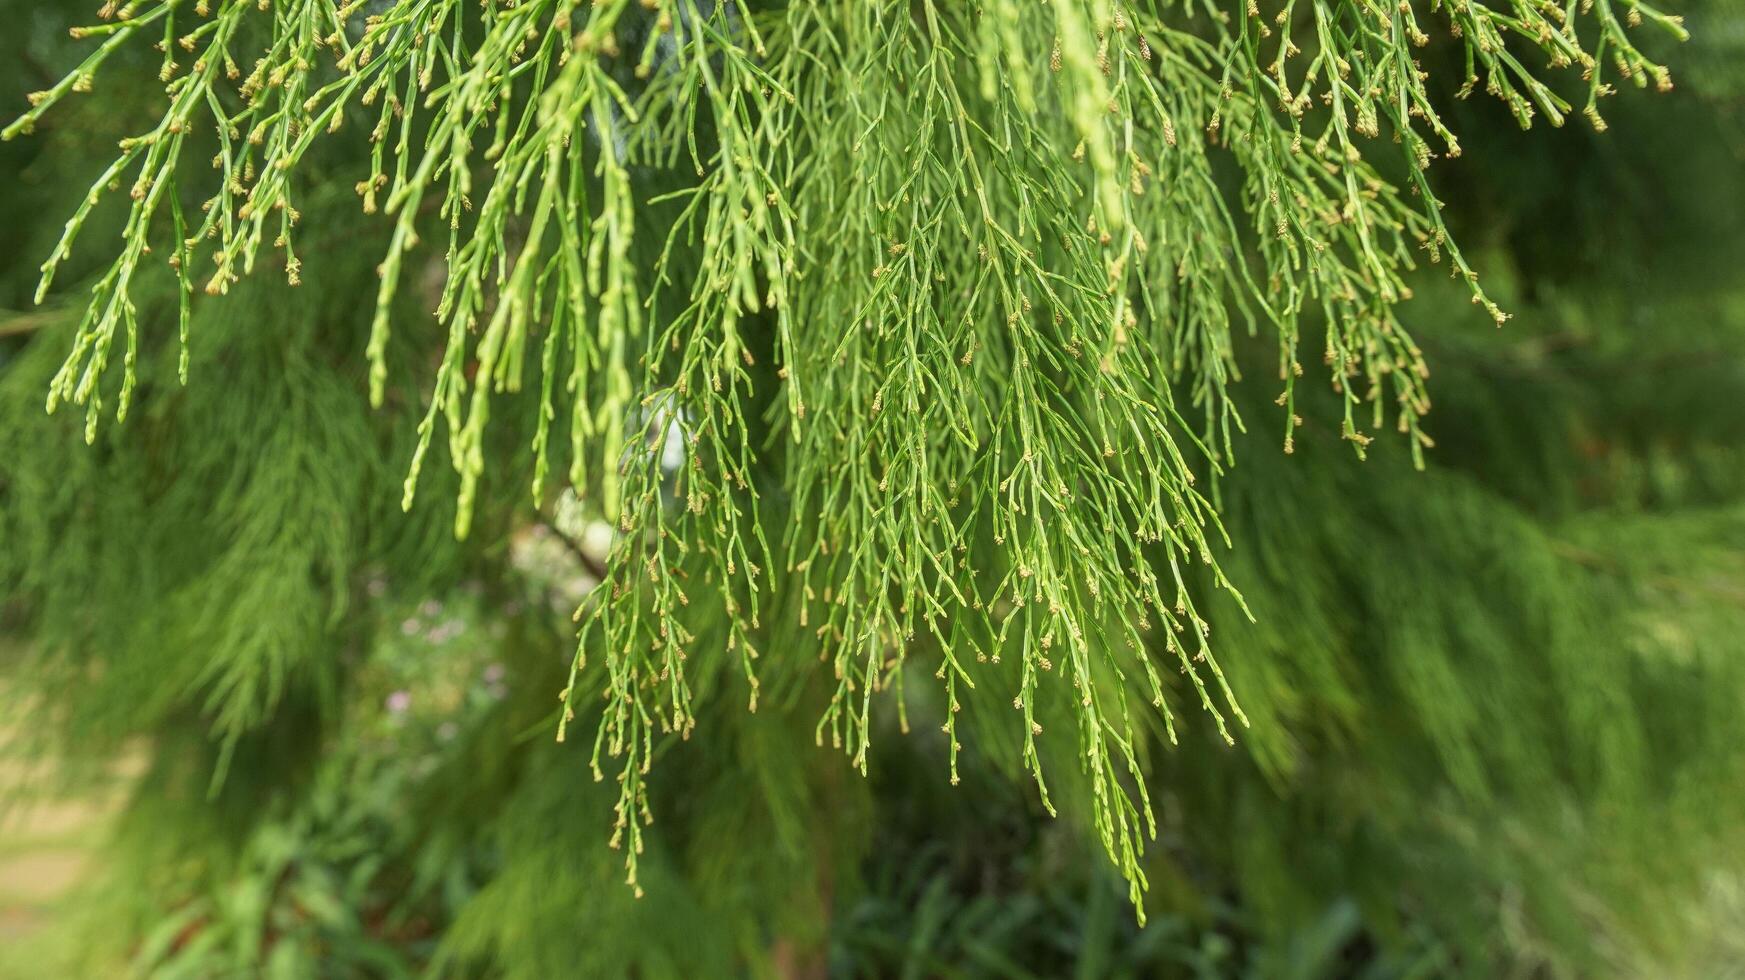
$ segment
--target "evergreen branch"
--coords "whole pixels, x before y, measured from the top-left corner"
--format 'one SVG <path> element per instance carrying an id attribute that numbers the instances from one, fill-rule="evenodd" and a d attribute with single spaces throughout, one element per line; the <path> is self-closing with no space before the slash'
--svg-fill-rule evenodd
<path id="1" fill-rule="evenodd" d="M 1438 109 L 1443 91 L 1483 85 L 1520 120 L 1562 122 L 1572 107 L 1523 57 L 1581 69 L 1595 127 L 1606 68 L 1639 86 L 1671 79 L 1630 40 L 1641 21 L 1682 38 L 1678 20 L 1640 2 L 1438 1 L 1294 0 L 1240 11 L 1106 0 L 802 3 L 760 12 L 741 0 L 389 0 L 132 0 L 74 33 L 103 43 L 3 133 L 22 134 L 140 33 L 161 28 L 166 111 L 153 129 L 131 139 L 77 207 L 42 271 L 40 302 L 100 198 L 132 177 L 122 248 L 93 291 L 47 405 L 82 404 L 92 440 L 107 396 L 127 415 L 140 329 L 134 282 L 168 220 L 185 349 L 196 251 L 212 256 L 203 292 L 221 295 L 276 249 L 296 284 L 299 180 L 321 138 L 371 120 L 361 206 L 392 221 L 367 354 L 372 402 L 384 401 L 395 296 L 434 218 L 447 229 L 436 315 L 447 336 L 403 489 L 408 509 L 439 429 L 459 482 L 455 535 L 469 533 L 494 405 L 538 375 L 533 493 L 538 499 L 567 428 L 567 481 L 618 528 L 566 687 L 562 739 L 580 684 L 594 685 L 605 702 L 591 761 L 596 779 L 618 767 L 615 832 L 634 888 L 656 739 L 693 732 L 697 715 L 688 658 L 701 641 L 737 659 L 754 711 L 777 583 L 804 596 L 790 614 L 813 634 L 836 691 L 817 728 L 866 771 L 876 693 L 901 694 L 909 657 L 926 655 L 942 688 L 955 779 L 959 693 L 976 687 L 981 662 L 1017 657 L 1025 759 L 1045 802 L 1038 701 L 1057 689 L 1076 702 L 1077 743 L 1102 844 L 1140 897 L 1143 838 L 1156 835 L 1132 702 L 1148 701 L 1173 740 L 1172 691 L 1147 648 L 1160 645 L 1223 738 L 1245 719 L 1217 662 L 1191 583 L 1195 564 L 1235 595 L 1215 558 L 1224 530 L 1200 483 L 1232 462 L 1238 336 L 1268 329 L 1276 338 L 1286 453 L 1293 447 L 1302 334 L 1318 327 L 1345 437 L 1360 453 L 1390 420 L 1420 454 L 1428 365 L 1396 315 L 1419 252 L 1449 267 L 1498 325 L 1506 319 L 1448 233 L 1429 173 L 1434 157 L 1461 151 Z M 1462 44 L 1465 74 L 1441 87 L 1415 58 L 1432 15 Z M 210 150 L 218 179 L 199 204 L 191 159 Z M 104 379 L 119 339 L 125 348 L 120 382 Z M 1233 194 L 1217 176 L 1221 158 L 1241 174 Z M 724 622 L 724 636 L 700 641 L 701 622 Z"/>

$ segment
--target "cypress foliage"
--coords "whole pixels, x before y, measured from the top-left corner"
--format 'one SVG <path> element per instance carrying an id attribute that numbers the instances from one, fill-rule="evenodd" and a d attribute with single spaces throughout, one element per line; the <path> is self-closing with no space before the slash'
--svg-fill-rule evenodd
<path id="1" fill-rule="evenodd" d="M 148 756 L 93 909 L 112 944 L 89 949 L 162 974 L 714 975 L 736 973 L 1424 975 L 1706 971 L 1722 959 L 1745 793 L 1742 418 L 1739 145 L 1738 12 L 1692 6 L 1694 93 L 1606 99 L 1615 83 L 1671 89 L 1659 52 L 1683 22 L 1645 4 L 1475 4 L 788 3 L 144 0 L 110 4 L 64 39 L 64 11 L 0 3 L 26 42 L 7 91 L 33 90 L 4 147 L 16 235 L 3 256 L 0 322 L 0 558 L 8 684 L 24 734 L 81 782 L 125 750 Z M 1580 115 L 1594 132 L 1517 132 Z"/>

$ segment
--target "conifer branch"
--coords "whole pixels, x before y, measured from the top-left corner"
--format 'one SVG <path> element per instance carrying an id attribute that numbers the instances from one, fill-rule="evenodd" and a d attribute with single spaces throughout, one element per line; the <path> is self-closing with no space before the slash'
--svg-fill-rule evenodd
<path id="1" fill-rule="evenodd" d="M 1429 168 L 1461 147 L 1437 107 L 1481 85 L 1519 120 L 1561 123 L 1573 109 L 1531 59 L 1580 71 L 1592 125 L 1609 76 L 1666 89 L 1671 77 L 1631 40 L 1642 21 L 1682 38 L 1678 19 L 1640 2 L 1286 0 L 1243 7 L 1106 0 L 796 3 L 766 10 L 745 0 L 111 0 L 98 24 L 73 32 L 99 45 L 3 133 L 24 134 L 124 45 L 157 37 L 168 109 L 152 128 L 129 140 L 76 209 L 42 270 L 40 302 L 100 199 L 127 181 L 131 200 L 118 256 L 97 281 L 47 405 L 80 404 L 91 440 L 108 399 L 126 417 L 142 327 L 132 292 L 155 242 L 178 279 L 184 347 L 193 293 L 222 294 L 275 249 L 296 284 L 300 176 L 317 142 L 351 125 L 368 131 L 361 206 L 392 223 L 368 352 L 371 400 L 384 400 L 394 300 L 428 235 L 441 242 L 445 275 L 435 313 L 447 336 L 404 485 L 408 508 L 438 432 L 460 480 L 455 534 L 469 533 L 493 410 L 503 395 L 536 381 L 535 499 L 557 459 L 571 485 L 619 529 L 565 689 L 565 725 L 585 687 L 603 700 L 591 764 L 620 783 L 615 832 L 633 888 L 650 804 L 645 780 L 659 738 L 693 733 L 697 715 L 687 667 L 706 621 L 726 624 L 707 652 L 736 659 L 755 710 L 766 616 L 791 616 L 811 631 L 837 690 L 817 730 L 866 771 L 876 693 L 900 693 L 910 656 L 925 656 L 943 688 L 955 780 L 959 695 L 987 677 L 978 664 L 1016 657 L 1025 760 L 1045 800 L 1037 703 L 1051 689 L 1071 697 L 1101 843 L 1140 896 L 1143 840 L 1155 834 L 1135 702 L 1149 702 L 1173 740 L 1172 700 L 1186 691 L 1227 740 L 1245 720 L 1218 665 L 1192 583 L 1196 564 L 1234 595 L 1215 558 L 1224 531 L 1200 481 L 1231 463 L 1238 337 L 1266 331 L 1276 339 L 1285 451 L 1291 452 L 1304 333 L 1318 330 L 1345 437 L 1361 452 L 1388 423 L 1422 451 L 1428 365 L 1396 314 L 1420 255 L 1449 267 L 1498 325 L 1506 318 L 1448 234 Z M 1461 78 L 1433 78 L 1416 56 L 1435 24 L 1465 53 Z M 1148 650 L 1161 645 L 1183 680 L 1168 681 Z M 105 377 L 121 345 L 121 378 Z"/>

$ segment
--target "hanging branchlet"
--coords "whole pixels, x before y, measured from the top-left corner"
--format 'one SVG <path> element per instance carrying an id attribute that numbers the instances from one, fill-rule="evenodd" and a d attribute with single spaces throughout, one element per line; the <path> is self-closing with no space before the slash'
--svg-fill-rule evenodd
<path id="1" fill-rule="evenodd" d="M 142 330 L 155 328 L 132 297 L 147 258 L 164 258 L 177 279 L 183 352 L 195 293 L 220 294 L 264 263 L 298 283 L 300 173 L 316 142 L 351 128 L 368 147 L 355 184 L 361 210 L 391 224 L 367 352 L 371 400 L 387 399 L 393 314 L 403 282 L 439 282 L 434 313 L 446 336 L 404 487 L 410 508 L 431 445 L 442 445 L 459 478 L 455 533 L 465 536 L 488 466 L 491 414 L 504 394 L 532 388 L 535 503 L 556 471 L 615 533 L 600 588 L 587 600 L 558 735 L 583 711 L 596 723 L 591 768 L 620 785 L 612 833 L 633 888 L 650 808 L 648 773 L 662 741 L 697 729 L 696 658 L 732 662 L 753 711 L 776 617 L 805 632 L 835 691 L 816 731 L 866 772 L 883 691 L 908 729 L 904 683 L 937 683 L 955 782 L 960 698 L 1010 663 L 1027 765 L 1049 810 L 1043 739 L 1069 739 L 1090 784 L 1092 825 L 1139 900 L 1143 843 L 1157 831 L 1143 776 L 1147 711 L 1173 741 L 1177 700 L 1194 700 L 1225 739 L 1246 721 L 1218 667 L 1199 581 L 1236 593 L 1216 563 L 1224 532 L 1201 478 L 1232 464 L 1239 335 L 1276 338 L 1285 452 L 1292 451 L 1304 343 L 1315 343 L 1343 409 L 1339 430 L 1361 455 L 1385 426 L 1425 449 L 1428 365 L 1397 314 L 1420 256 L 1447 266 L 1497 325 L 1506 319 L 1448 233 L 1430 173 L 1462 148 L 1436 106 L 1482 87 L 1526 125 L 1573 112 L 1528 55 L 1585 79 L 1589 121 L 1616 78 L 1666 89 L 1671 79 L 1633 40 L 1640 25 L 1684 37 L 1679 20 L 1635 0 L 1558 7 L 1528 0 L 1270 0 L 1190 22 L 1187 9 L 1104 0 L 792 4 L 755 16 L 741 0 L 274 0 L 137 0 L 74 32 L 96 47 L 3 133 L 23 135 L 59 102 L 98 83 L 104 62 L 132 42 L 156 46 L 167 107 L 154 127 L 123 141 L 42 267 L 40 302 L 102 198 L 126 187 L 127 215 L 118 255 L 99 277 L 47 405 L 81 404 L 93 439 L 107 399 L 126 417 Z M 1434 78 L 1415 56 L 1437 31 L 1460 40 L 1463 75 Z M 1043 700 L 1069 700 L 1077 730 L 1043 734 Z"/>

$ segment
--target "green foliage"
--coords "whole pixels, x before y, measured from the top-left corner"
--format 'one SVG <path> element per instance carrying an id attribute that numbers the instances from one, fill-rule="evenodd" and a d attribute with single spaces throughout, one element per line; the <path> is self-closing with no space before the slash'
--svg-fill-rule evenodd
<path id="1" fill-rule="evenodd" d="M 136 34 L 160 32 L 167 108 L 152 131 L 125 139 L 44 264 L 39 302 L 106 187 L 133 173 L 122 253 L 99 280 L 47 401 L 84 403 L 93 439 L 113 346 L 126 343 L 115 414 L 125 418 L 135 385 L 139 327 L 133 289 L 155 225 L 167 224 L 185 337 L 197 262 L 213 241 L 208 294 L 226 293 L 266 247 L 282 250 L 287 281 L 302 281 L 293 180 L 319 138 L 357 115 L 375 118 L 362 203 L 395 216 L 369 346 L 372 402 L 383 401 L 392 303 L 429 200 L 450 231 L 438 315 L 448 336 L 406 483 L 407 507 L 439 425 L 460 480 L 457 535 L 469 530 L 492 396 L 539 377 L 534 498 L 542 494 L 558 391 L 568 398 L 569 478 L 620 531 L 577 655 L 578 672 L 595 643 L 608 668 L 593 767 L 618 760 L 618 813 L 633 886 L 654 736 L 695 727 L 688 655 L 701 631 L 690 601 L 723 622 L 756 706 L 764 608 L 775 590 L 805 594 L 790 613 L 815 629 L 840 685 L 819 726 L 865 770 L 873 693 L 898 686 L 905 651 L 921 633 L 937 641 L 950 718 L 975 678 L 967 659 L 1020 658 L 1027 762 L 1048 799 L 1034 738 L 1037 689 L 1057 666 L 1081 700 L 1077 725 L 1104 844 L 1140 893 L 1139 851 L 1156 822 L 1143 792 L 1132 712 L 1147 701 L 1174 731 L 1163 680 L 1140 648 L 1155 616 L 1170 654 L 1227 740 L 1221 699 L 1240 722 L 1183 568 L 1212 558 L 1218 518 L 1196 486 L 1197 456 L 1218 472 L 1242 423 L 1227 395 L 1236 335 L 1276 327 L 1287 433 L 1294 425 L 1303 310 L 1320 312 L 1346 437 L 1362 448 L 1392 411 L 1418 451 L 1426 365 L 1394 314 L 1419 245 L 1474 283 L 1472 298 L 1503 319 L 1450 239 L 1426 177 L 1433 138 L 1458 155 L 1411 50 L 1428 42 L 1412 8 L 1286 3 L 1275 15 L 1064 2 L 949 9 L 933 4 L 798 5 L 755 14 L 742 4 L 485 3 L 476 20 L 463 3 L 222 3 L 109 5 L 104 23 L 74 33 L 103 43 L 5 132 L 24 133 Z M 1468 3 L 1444 12 L 1466 55 L 1458 85 L 1484 84 L 1526 126 L 1537 109 L 1556 123 L 1570 107 L 1509 51 L 1508 36 L 1586 74 L 1591 120 L 1609 59 L 1620 76 L 1667 86 L 1668 73 L 1637 50 L 1608 2 L 1584 14 L 1517 1 L 1495 9 Z M 215 133 L 216 192 L 185 218 L 183 156 Z M 1188 430 L 1173 391 L 1184 383 L 1204 415 L 1203 444 Z M 773 551 L 764 530 L 779 486 L 788 528 Z M 662 432 L 683 440 L 683 462 L 670 477 L 657 448 Z M 1627 13 L 1684 35 L 1676 19 L 1633 1 Z M 1235 162 L 1241 190 L 1220 186 L 1212 151 Z M 1097 680 L 1143 667 L 1138 696 Z M 842 340 L 803 342 L 796 325 L 834 325 Z M 1385 123 L 1401 151 L 1364 152 Z M 1406 177 L 1388 181 L 1373 158 L 1396 158 Z M 1233 202 L 1258 233 L 1247 249 Z M 777 363 L 777 394 L 757 365 Z"/>
<path id="2" fill-rule="evenodd" d="M 1681 38 L 1679 21 L 1643 5 L 1285 3 L 1264 8 L 995 0 L 986 3 L 140 2 L 109 5 L 76 44 L 48 39 L 42 10 L 9 8 L 44 59 L 78 67 L 13 125 L 2 206 L 23 230 L 0 257 L 4 302 L 43 310 L 0 319 L 0 612 L 16 703 L 43 747 L 97 766 L 143 735 L 151 758 L 105 879 L 126 957 L 143 973 L 694 975 L 1420 975 L 1704 971 L 1710 920 L 1693 897 L 1737 875 L 1745 480 L 1739 230 L 1735 108 L 1682 96 L 1616 102 L 1610 133 L 1514 134 L 1533 118 L 1596 113 L 1611 79 L 1668 86 L 1639 20 Z M 1722 53 L 1737 15 L 1718 2 L 1691 8 L 1698 69 Z M 1297 385 L 1310 337 L 1322 345 L 1329 385 Z M 1725 71 L 1700 71 L 1694 87 L 1711 101 L 1735 92 Z M 74 206 L 63 231 L 21 198 Z"/>

